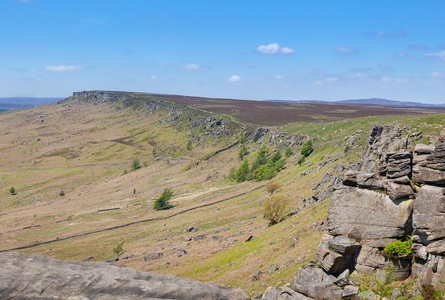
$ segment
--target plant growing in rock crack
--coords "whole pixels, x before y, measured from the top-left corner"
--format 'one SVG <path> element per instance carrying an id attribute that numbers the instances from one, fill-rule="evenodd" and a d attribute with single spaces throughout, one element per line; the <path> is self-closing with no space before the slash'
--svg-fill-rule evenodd
<path id="1" fill-rule="evenodd" d="M 412 251 L 409 247 L 408 245 L 408 241 L 403 241 L 405 242 L 398 240 L 400 241 L 393 242 L 386 245 L 384 249 L 384 256 L 389 257 L 387 258 L 397 259 L 404 256 L 408 256 L 412 255 Z"/>

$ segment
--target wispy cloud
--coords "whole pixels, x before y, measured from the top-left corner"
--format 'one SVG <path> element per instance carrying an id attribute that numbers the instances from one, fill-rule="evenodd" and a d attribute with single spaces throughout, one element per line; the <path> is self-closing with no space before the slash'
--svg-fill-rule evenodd
<path id="1" fill-rule="evenodd" d="M 77 66 L 71 66 L 62 65 L 58 66 L 45 66 L 44 69 L 45 71 L 54 72 L 69 72 L 84 71 L 85 69 L 84 67 L 79 65 Z"/>
<path id="2" fill-rule="evenodd" d="M 228 82 L 233 83 L 237 82 L 241 82 L 242 80 L 242 78 L 240 76 L 236 75 L 232 75 L 228 80 Z"/>
<path id="3" fill-rule="evenodd" d="M 445 62 L 445 51 L 438 51 L 440 52 L 426 53 L 424 54 L 424 58 L 431 59 L 444 60 Z"/>
<path id="4" fill-rule="evenodd" d="M 396 56 L 400 58 L 405 58 L 407 55 L 403 52 L 399 52 L 399 54 L 398 52 Z"/>
<path id="5" fill-rule="evenodd" d="M 430 77 L 437 78 L 441 78 L 445 77 L 445 74 L 440 72 L 434 72 L 430 74 Z"/>
<path id="6" fill-rule="evenodd" d="M 345 46 L 340 46 L 342 47 L 337 47 L 335 48 L 335 52 L 346 54 L 352 54 L 357 52 L 356 50 Z"/>
<path id="7" fill-rule="evenodd" d="M 152 75 L 150 77 L 151 80 L 157 80 L 160 78 L 158 76 Z"/>
<path id="8" fill-rule="evenodd" d="M 394 69 L 390 66 L 386 64 L 382 63 L 378 65 L 379 68 L 383 70 L 392 70 Z"/>
<path id="9" fill-rule="evenodd" d="M 382 30 L 380 30 L 376 32 L 368 32 L 364 35 L 370 36 L 385 37 L 401 37 L 406 36 L 406 32 L 403 30 L 401 30 L 397 32 L 393 33 L 389 33 Z"/>
<path id="10" fill-rule="evenodd" d="M 203 69 L 198 65 L 191 63 L 189 63 L 183 66 L 184 71 L 185 70 L 189 70 L 198 71 Z"/>
<path id="11" fill-rule="evenodd" d="M 284 76 L 280 75 L 275 75 L 274 78 L 275 79 L 279 80 L 284 79 Z"/>
<path id="12" fill-rule="evenodd" d="M 291 48 L 287 47 L 281 47 L 279 44 L 275 43 L 270 43 L 272 44 L 265 45 L 261 45 L 256 48 L 256 52 L 263 54 L 291 54 L 295 53 L 295 50 Z"/>
<path id="13" fill-rule="evenodd" d="M 421 44 L 412 44 L 414 45 L 410 45 L 409 48 L 412 49 L 425 50 L 429 49 L 429 47 L 425 45 Z"/>

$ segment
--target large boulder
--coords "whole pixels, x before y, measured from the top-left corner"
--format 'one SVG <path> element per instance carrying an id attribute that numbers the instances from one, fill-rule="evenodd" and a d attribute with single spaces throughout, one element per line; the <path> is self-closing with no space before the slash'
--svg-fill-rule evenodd
<path id="1" fill-rule="evenodd" d="M 425 185 L 420 188 L 414 205 L 413 218 L 413 223 L 415 238 L 426 247 L 427 252 L 439 255 L 445 254 L 445 201 L 444 188 L 427 185 Z"/>
<path id="2" fill-rule="evenodd" d="M 2 268 L 0 275 L 0 299 L 68 299 L 108 299 L 112 300 L 147 299 L 234 299 L 238 300 L 249 299 L 241 289 L 221 285 L 217 285 L 184 279 L 169 275 L 164 275 L 137 271 L 129 268 L 118 266 L 103 262 L 90 262 L 64 261 L 38 256 L 33 256 L 16 253 L 0 253 L 0 264 Z"/>
<path id="3" fill-rule="evenodd" d="M 413 204 L 413 200 L 397 201 L 391 200 L 390 197 L 380 192 L 352 187 L 344 187 L 335 191 L 331 201 L 328 213 L 328 227 L 330 234 L 335 236 L 342 235 L 360 241 L 367 241 L 375 247 L 383 247 L 388 243 L 399 239 L 403 239 L 412 229 L 411 219 Z"/>
<path id="4" fill-rule="evenodd" d="M 328 274 L 322 269 L 311 263 L 299 268 L 296 272 L 295 277 L 293 281 L 292 288 L 295 291 L 306 296 L 316 299 L 324 299 L 324 294 L 326 289 L 330 287 L 334 282 L 335 277 Z"/>
<path id="5" fill-rule="evenodd" d="M 387 172 L 387 178 L 394 178 L 401 177 L 406 175 L 411 176 L 412 158 L 412 152 L 391 152 L 386 155 L 387 165 L 386 164 Z"/>

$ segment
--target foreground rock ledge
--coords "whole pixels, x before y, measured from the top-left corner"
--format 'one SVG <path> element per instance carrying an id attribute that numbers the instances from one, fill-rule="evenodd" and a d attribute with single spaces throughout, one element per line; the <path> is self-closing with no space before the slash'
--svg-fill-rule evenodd
<path id="1" fill-rule="evenodd" d="M 17 253 L 0 253 L 0 265 L 3 269 L 0 273 L 0 299 L 69 299 L 73 300 L 108 299 L 114 300 L 145 299 L 226 299 L 242 300 L 248 299 L 244 291 L 239 288 L 217 285 L 184 279 L 169 275 L 164 275 L 137 271 L 132 269 L 101 262 L 62 261 L 54 259 Z"/>

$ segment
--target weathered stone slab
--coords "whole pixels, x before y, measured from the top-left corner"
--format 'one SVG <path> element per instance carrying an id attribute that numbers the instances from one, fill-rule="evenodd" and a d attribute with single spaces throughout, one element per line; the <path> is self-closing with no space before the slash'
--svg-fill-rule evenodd
<path id="1" fill-rule="evenodd" d="M 410 198 L 414 198 L 414 192 L 411 187 L 412 186 L 402 184 L 398 184 L 393 181 L 389 180 L 384 181 L 384 186 L 389 197 L 393 200 L 406 199 Z"/>
<path id="2" fill-rule="evenodd" d="M 419 165 L 417 165 L 413 167 L 413 177 L 415 182 L 423 184 L 423 183 L 428 184 L 445 187 L 445 171 L 434 170 L 434 169 L 423 167 Z"/>
<path id="3" fill-rule="evenodd" d="M 394 152 L 387 154 L 387 178 L 394 178 L 401 177 L 406 175 L 411 176 L 411 172 L 412 152 Z"/>
<path id="4" fill-rule="evenodd" d="M 361 188 L 372 189 L 383 189 L 383 182 L 381 177 L 372 173 L 361 173 L 356 175 L 356 178 L 357 186 Z"/>
<path id="5" fill-rule="evenodd" d="M 206 283 L 184 279 L 175 276 L 143 272 L 124 267 L 101 262 L 62 261 L 54 259 L 17 253 L 0 253 L 0 264 L 2 268 L 0 275 L 0 299 L 28 299 L 65 299 L 70 296 L 74 299 L 105 299 L 109 300 L 132 299 L 206 299 L 210 300 L 217 299 L 232 299 L 241 300 L 248 299 L 247 295 L 240 289 L 231 287 Z"/>
<path id="6" fill-rule="evenodd" d="M 435 151 L 434 146 L 430 145 L 420 144 L 416 144 L 414 149 L 414 153 L 418 154 L 419 155 L 431 154 Z"/>
<path id="7" fill-rule="evenodd" d="M 378 241 L 382 240 L 384 243 L 382 247 L 386 245 L 387 241 L 382 239 L 403 239 L 411 230 L 411 216 L 413 205 L 413 200 L 399 201 L 393 201 L 386 195 L 379 192 L 351 187 L 345 187 L 345 188 L 335 191 L 331 201 L 328 213 L 328 227 L 330 234 L 347 236 L 355 239 L 364 241 L 373 240 Z"/>
<path id="8" fill-rule="evenodd" d="M 418 193 L 414 205 L 413 218 L 414 234 L 417 235 L 423 245 L 428 245 L 437 240 L 445 238 L 445 197 L 442 192 L 443 188 L 427 185 L 421 187 Z M 432 251 L 431 247 L 429 251 Z"/>

